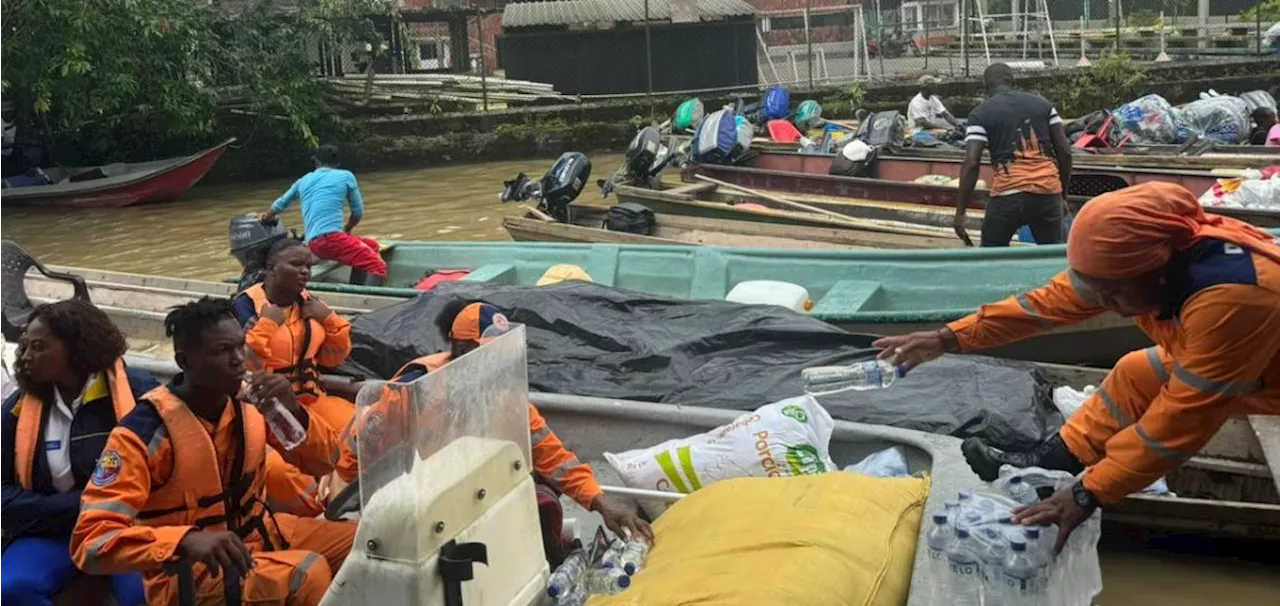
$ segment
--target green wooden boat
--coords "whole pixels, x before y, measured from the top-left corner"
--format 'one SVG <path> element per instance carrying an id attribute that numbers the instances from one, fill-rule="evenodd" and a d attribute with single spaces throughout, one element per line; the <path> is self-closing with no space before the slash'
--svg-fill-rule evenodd
<path id="1" fill-rule="evenodd" d="M 658 245 L 527 243 L 455 243 L 391 242 L 383 254 L 389 265 L 388 286 L 376 287 L 350 284 L 350 269 L 328 262 L 315 267 L 311 289 L 367 295 L 414 296 L 421 293 L 409 288 L 427 274 L 442 270 L 471 270 L 465 281 L 532 286 L 552 265 L 568 263 L 581 267 L 599 284 L 664 296 L 697 300 L 722 300 L 737 283 L 752 280 L 780 280 L 805 286 L 813 302 L 812 315 L 853 332 L 894 334 L 935 328 L 974 311 L 980 305 L 1040 286 L 1066 267 L 1064 246 L 943 250 L 801 250 Z M 1150 344 L 1130 320 L 1106 313 L 1093 320 L 989 352 L 1004 357 L 1038 361 L 1109 366 L 1122 354 Z"/>

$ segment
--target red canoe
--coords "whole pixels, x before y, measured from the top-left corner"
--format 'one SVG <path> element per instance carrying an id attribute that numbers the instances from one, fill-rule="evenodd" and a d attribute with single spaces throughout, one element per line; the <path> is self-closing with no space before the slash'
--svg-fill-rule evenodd
<path id="1" fill-rule="evenodd" d="M 214 147 L 190 156 L 138 163 L 119 163 L 96 167 L 83 167 L 45 170 L 57 182 L 51 184 L 5 188 L 0 194 L 4 206 L 30 206 L 43 205 L 67 207 L 119 207 L 172 200 L 192 187 L 209 172 L 235 138 L 231 138 Z"/>

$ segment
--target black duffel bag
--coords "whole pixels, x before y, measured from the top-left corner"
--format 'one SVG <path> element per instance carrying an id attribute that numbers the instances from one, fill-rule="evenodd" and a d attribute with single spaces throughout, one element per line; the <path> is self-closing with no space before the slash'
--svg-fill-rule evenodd
<path id="1" fill-rule="evenodd" d="M 653 211 L 642 204 L 631 202 L 625 202 L 612 206 L 609 210 L 605 220 L 605 228 L 610 231 L 614 231 L 644 235 L 654 235 L 656 219 Z"/>

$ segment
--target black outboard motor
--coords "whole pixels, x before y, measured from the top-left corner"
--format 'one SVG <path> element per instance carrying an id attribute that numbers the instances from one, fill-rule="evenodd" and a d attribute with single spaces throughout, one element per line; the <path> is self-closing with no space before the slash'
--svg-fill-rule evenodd
<path id="1" fill-rule="evenodd" d="M 589 179 L 591 168 L 590 160 L 582 152 L 567 152 L 562 154 L 548 171 L 535 183 L 524 173 L 519 173 L 515 180 L 504 182 L 504 189 L 500 197 L 503 202 L 510 203 L 535 199 L 539 201 L 538 208 L 560 222 L 569 223 L 569 205 L 581 194 Z"/>
<path id="2" fill-rule="evenodd" d="M 654 189 L 659 187 L 657 176 L 675 157 L 674 151 L 679 145 L 673 138 L 666 146 L 661 141 L 661 129 L 656 125 L 651 125 L 640 130 L 632 140 L 627 149 L 623 165 L 606 179 L 598 181 L 603 197 L 608 197 L 616 185 L 621 183 Z"/>
<path id="3" fill-rule="evenodd" d="M 268 225 L 262 223 L 256 215 L 248 214 L 235 217 L 231 220 L 229 228 L 230 251 L 240 264 L 243 271 L 236 291 L 241 291 L 262 280 L 265 274 L 266 254 L 273 243 L 287 237 L 285 227 L 277 220 Z"/>

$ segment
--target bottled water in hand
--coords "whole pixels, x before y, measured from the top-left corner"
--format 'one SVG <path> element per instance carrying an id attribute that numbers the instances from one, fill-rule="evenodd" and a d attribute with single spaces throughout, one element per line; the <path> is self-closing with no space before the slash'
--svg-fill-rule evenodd
<path id="1" fill-rule="evenodd" d="M 845 366 L 823 366 L 804 369 L 801 374 L 806 393 L 817 396 L 838 393 L 851 390 L 862 391 L 888 387 L 898 378 L 905 375 L 905 366 L 895 366 L 886 360 L 868 360 Z"/>
<path id="2" fill-rule="evenodd" d="M 306 440 L 306 431 L 296 417 L 274 396 L 261 401 L 250 394 L 247 377 L 242 384 L 241 391 L 245 400 L 255 405 L 263 416 L 269 429 L 275 437 L 281 448 L 287 451 L 292 451 Z"/>

